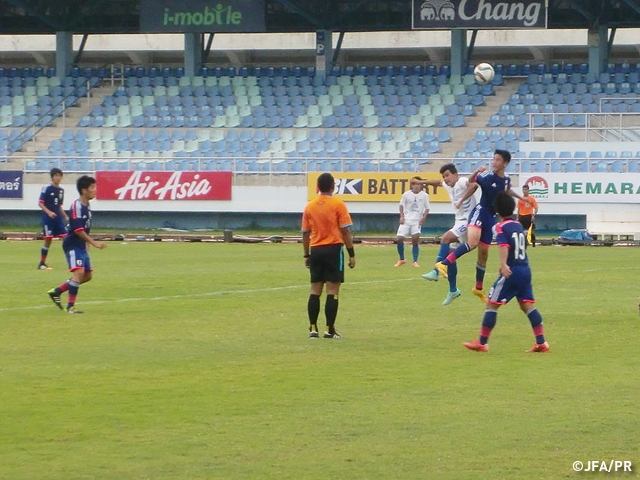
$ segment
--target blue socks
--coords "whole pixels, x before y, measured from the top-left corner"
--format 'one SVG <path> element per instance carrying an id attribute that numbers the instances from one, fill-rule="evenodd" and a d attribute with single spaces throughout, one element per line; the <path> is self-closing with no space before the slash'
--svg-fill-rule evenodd
<path id="1" fill-rule="evenodd" d="M 476 263 L 476 289 L 481 290 L 483 289 L 483 282 L 485 274 L 486 268 L 486 267 Z"/>
<path id="2" fill-rule="evenodd" d="M 448 283 L 449 281 L 450 292 L 456 292 L 457 290 L 457 281 L 456 283 L 457 275 L 457 262 L 455 262 L 448 266 Z"/>
<path id="3" fill-rule="evenodd" d="M 464 243 L 459 246 L 441 262 L 445 265 L 449 265 L 462 256 L 471 251 L 471 249 L 468 243 Z M 451 260 L 447 257 L 451 257 L 452 255 L 453 259 Z"/>
<path id="4" fill-rule="evenodd" d="M 436 263 L 441 261 L 446 258 L 446 257 L 449 253 L 450 249 L 450 245 L 449 244 L 441 243 L 440 246 L 436 259 Z"/>
<path id="5" fill-rule="evenodd" d="M 531 324 L 536 340 L 536 344 L 541 344 L 545 342 L 543 327 L 543 320 L 541 315 L 536 308 L 529 311 L 527 315 Z"/>
<path id="6" fill-rule="evenodd" d="M 497 311 L 493 310 L 487 309 L 484 315 L 479 340 L 481 344 L 486 344 L 493 328 L 494 328 L 497 321 Z"/>
<path id="7" fill-rule="evenodd" d="M 414 245 L 412 246 L 413 262 L 417 262 L 418 261 L 419 251 L 419 245 Z"/>
<path id="8" fill-rule="evenodd" d="M 397 242 L 397 249 L 400 260 L 404 260 L 404 243 L 403 241 L 401 242 Z"/>

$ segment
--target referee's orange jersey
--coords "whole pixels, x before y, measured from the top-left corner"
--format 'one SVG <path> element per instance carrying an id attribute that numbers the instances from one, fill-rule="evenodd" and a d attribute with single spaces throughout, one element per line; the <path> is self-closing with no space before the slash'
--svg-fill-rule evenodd
<path id="1" fill-rule="evenodd" d="M 306 206 L 303 214 L 302 223 L 302 232 L 311 232 L 310 241 L 310 247 L 317 246 L 339 244 L 343 244 L 342 235 L 340 229 L 352 225 L 352 220 L 344 202 L 331 196 L 324 195 L 320 195 L 315 199 L 310 201 Z"/>
<path id="2" fill-rule="evenodd" d="M 528 215 L 532 215 L 538 207 L 537 201 L 532 196 L 528 196 L 524 198 L 523 196 L 524 200 L 518 200 L 518 215 L 523 216 Z"/>

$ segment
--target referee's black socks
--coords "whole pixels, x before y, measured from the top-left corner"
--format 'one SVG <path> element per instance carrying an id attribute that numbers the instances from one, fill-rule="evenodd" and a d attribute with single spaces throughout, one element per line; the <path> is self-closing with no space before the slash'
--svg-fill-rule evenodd
<path id="1" fill-rule="evenodd" d="M 338 309 L 338 295 L 327 295 L 325 304 L 325 308 L 326 324 L 328 328 L 329 333 L 335 333 L 334 327 L 337 315 Z"/>

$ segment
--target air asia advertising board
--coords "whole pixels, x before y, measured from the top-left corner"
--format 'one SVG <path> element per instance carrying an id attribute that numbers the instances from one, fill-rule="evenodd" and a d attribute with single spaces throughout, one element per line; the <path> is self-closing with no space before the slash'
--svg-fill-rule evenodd
<path id="1" fill-rule="evenodd" d="M 547 9 L 546 0 L 518 0 L 514 1 L 486 0 L 413 0 L 412 7 L 412 29 L 450 29 L 454 28 L 473 29 L 513 29 L 546 28 L 547 18 Z"/>
<path id="2" fill-rule="evenodd" d="M 97 198 L 101 200 L 198 200 L 231 200 L 232 172 L 179 172 L 135 171 L 97 171 L 96 175 L 97 185 Z"/>

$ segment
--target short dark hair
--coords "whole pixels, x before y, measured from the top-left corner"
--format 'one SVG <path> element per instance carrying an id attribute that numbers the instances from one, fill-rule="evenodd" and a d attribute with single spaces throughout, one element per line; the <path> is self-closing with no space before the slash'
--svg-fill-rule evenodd
<path id="1" fill-rule="evenodd" d="M 528 184 L 526 184 L 522 186 L 522 189 L 526 189 L 528 190 L 530 188 Z"/>
<path id="2" fill-rule="evenodd" d="M 504 218 L 507 218 L 512 216 L 515 209 L 515 201 L 506 191 L 502 191 L 498 193 L 494 204 L 497 214 Z"/>
<path id="3" fill-rule="evenodd" d="M 453 174 L 457 174 L 458 172 L 456 167 L 455 164 L 451 163 L 447 163 L 440 168 L 439 173 L 442 175 L 445 171 L 449 171 Z"/>
<path id="4" fill-rule="evenodd" d="M 500 149 L 496 149 L 494 153 L 495 154 L 500 155 L 505 162 L 508 163 L 511 161 L 511 155 L 509 151 Z"/>
<path id="5" fill-rule="evenodd" d="M 50 175 L 51 179 L 54 175 L 58 174 L 63 175 L 62 169 L 55 167 L 50 170 Z"/>
<path id="6" fill-rule="evenodd" d="M 85 189 L 89 188 L 91 185 L 96 183 L 96 179 L 87 175 L 84 175 L 79 178 L 78 179 L 76 184 L 79 194 L 82 194 L 82 190 Z"/>
<path id="7" fill-rule="evenodd" d="M 334 178 L 331 173 L 325 172 L 320 175 L 317 180 L 317 184 L 318 190 L 322 193 L 332 193 L 335 186 L 335 182 Z"/>

